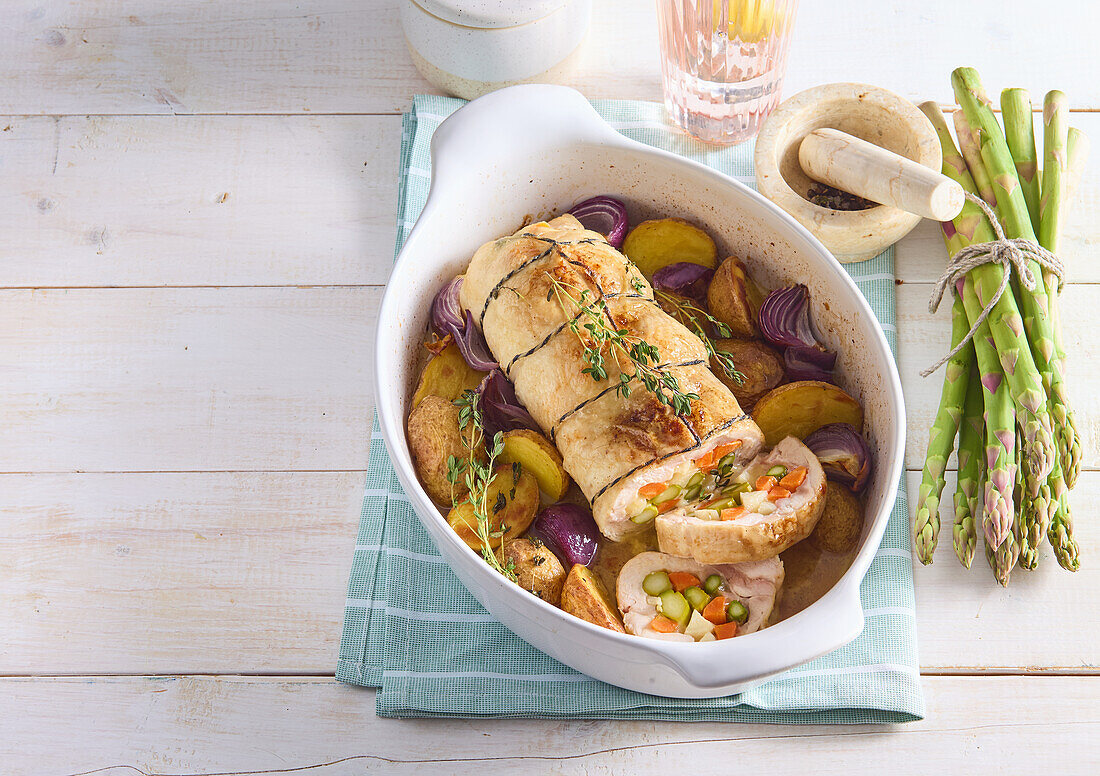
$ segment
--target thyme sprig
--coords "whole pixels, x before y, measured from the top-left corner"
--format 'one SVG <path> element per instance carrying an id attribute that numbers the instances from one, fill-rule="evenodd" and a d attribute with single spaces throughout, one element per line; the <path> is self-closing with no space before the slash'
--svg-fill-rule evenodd
<path id="1" fill-rule="evenodd" d="M 703 343 L 708 353 L 728 377 L 740 384 L 744 382 L 746 376 L 737 369 L 729 353 L 717 350 L 709 333 L 700 322 L 700 318 L 715 328 L 719 338 L 728 338 L 732 336 L 732 331 L 729 326 L 713 317 L 710 313 L 696 305 L 692 300 L 675 296 L 659 289 L 654 289 L 655 296 L 675 308 L 681 319 L 689 322 L 690 327 Z"/>
<path id="2" fill-rule="evenodd" d="M 499 492 L 495 504 L 489 505 L 489 489 L 496 477 L 494 470 L 497 458 L 502 454 L 504 445 L 502 432 L 497 431 L 491 442 L 485 445 L 485 459 L 481 456 L 480 449 L 485 439 L 485 428 L 479 403 L 481 398 L 475 390 L 467 389 L 454 403 L 459 409 L 459 421 L 460 435 L 468 455 L 464 459 L 450 454 L 447 461 L 447 479 L 451 486 L 452 502 L 456 505 L 453 490 L 461 478 L 469 491 L 463 502 L 471 505 L 476 522 L 476 533 L 481 545 L 481 554 L 492 568 L 513 581 L 517 581 L 513 563 L 502 564 L 493 547 L 494 541 L 503 537 L 509 527 L 505 524 L 495 525 L 492 518 L 504 509 L 509 501 Z M 513 464 L 511 497 L 515 498 L 515 488 L 520 476 L 519 464 Z"/>
<path id="3" fill-rule="evenodd" d="M 569 327 L 583 347 L 583 358 L 586 365 L 581 371 L 597 382 L 608 379 L 605 357 L 605 351 L 629 361 L 633 368 L 633 372 L 620 371 L 616 393 L 625 398 L 631 394 L 630 382 L 636 378 L 663 404 L 672 408 L 677 415 L 684 416 L 691 413 L 691 402 L 701 398 L 695 393 L 682 391 L 675 375 L 659 368 L 660 354 L 656 347 L 626 330 L 615 326 L 604 299 L 595 297 L 590 290 L 562 282 L 546 272 L 552 286 L 547 295 L 547 302 L 555 298 L 569 321 Z M 579 293 L 575 298 L 570 289 Z"/>

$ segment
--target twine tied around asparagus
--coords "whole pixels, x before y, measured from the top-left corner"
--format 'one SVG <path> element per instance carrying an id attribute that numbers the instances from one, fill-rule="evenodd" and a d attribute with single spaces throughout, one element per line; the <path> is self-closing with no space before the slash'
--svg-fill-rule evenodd
<path id="1" fill-rule="evenodd" d="M 1064 274 L 1064 265 L 1056 255 L 1031 240 L 1020 238 L 1006 239 L 1001 223 L 992 209 L 984 200 L 970 192 L 964 192 L 967 199 L 977 205 L 989 220 L 996 235 L 996 240 L 964 247 L 951 257 L 944 272 L 936 283 L 929 301 L 929 312 L 935 313 L 948 287 L 954 286 L 973 269 L 988 263 L 999 263 L 1004 270 L 999 288 L 986 302 L 981 313 L 961 341 L 936 363 L 921 372 L 921 377 L 928 377 L 970 343 L 1008 287 L 1011 280 L 1012 269 L 1016 271 L 1020 284 L 1029 292 L 1034 290 L 1039 281 L 1027 264 L 1032 260 L 1058 278 L 1060 292 Z"/>

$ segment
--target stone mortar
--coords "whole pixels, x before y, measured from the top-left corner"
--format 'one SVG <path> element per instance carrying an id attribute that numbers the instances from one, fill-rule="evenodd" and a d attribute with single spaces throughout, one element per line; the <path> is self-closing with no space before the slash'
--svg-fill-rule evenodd
<path id="1" fill-rule="evenodd" d="M 909 233 L 920 220 L 920 216 L 882 205 L 860 211 L 838 211 L 816 205 L 805 198 L 813 181 L 805 175 L 798 162 L 798 149 L 803 138 L 812 130 L 828 127 L 843 131 L 907 157 L 937 171 L 941 169 L 942 155 L 934 127 L 914 104 L 887 90 L 865 84 L 837 83 L 808 89 L 786 100 L 768 118 L 758 137 L 755 150 L 756 181 L 759 191 L 790 214 L 814 234 L 839 261 L 846 263 L 868 260 Z"/>

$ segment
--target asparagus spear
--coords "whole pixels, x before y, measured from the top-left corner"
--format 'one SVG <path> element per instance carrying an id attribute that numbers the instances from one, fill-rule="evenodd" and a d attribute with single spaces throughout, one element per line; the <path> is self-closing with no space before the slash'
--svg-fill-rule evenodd
<path id="1" fill-rule="evenodd" d="M 976 369 L 972 369 L 967 384 L 963 416 L 959 430 L 958 459 L 958 482 L 954 498 L 955 516 L 953 531 L 953 542 L 956 555 L 965 568 L 970 569 L 974 553 L 976 538 L 976 519 L 981 509 L 981 483 L 984 477 L 984 459 L 982 446 L 984 433 L 982 386 Z"/>
<path id="2" fill-rule="evenodd" d="M 983 322 L 974 339 L 974 346 L 983 392 L 985 435 L 985 461 L 987 474 L 982 487 L 982 526 L 987 542 L 994 548 L 998 548 L 1012 532 L 1014 491 L 1016 483 L 1015 426 L 1015 410 L 1007 388 L 1007 382 L 993 345 L 988 322 Z M 972 280 L 968 275 L 964 286 L 972 286 Z"/>
<path id="3" fill-rule="evenodd" d="M 1067 165 L 1065 189 L 1065 198 L 1067 202 L 1072 200 L 1084 171 L 1089 153 L 1090 141 L 1085 133 L 1074 127 L 1070 127 L 1068 131 L 1067 144 Z"/>
<path id="4" fill-rule="evenodd" d="M 1061 493 L 1055 514 L 1048 530 L 1048 539 L 1054 551 L 1057 560 L 1064 569 L 1074 572 L 1079 569 L 1079 547 L 1073 535 L 1073 525 L 1068 500 L 1068 491 Z"/>
<path id="5" fill-rule="evenodd" d="M 1019 545 L 1014 531 L 1010 531 L 1000 545 L 992 546 L 986 537 L 985 547 L 987 560 L 998 582 L 1004 587 L 1008 586 L 1011 572 L 1017 563 L 1019 552 Z"/>
<path id="6" fill-rule="evenodd" d="M 1011 573 L 1019 559 L 1023 527 L 1021 521 L 1024 516 L 1025 509 L 1022 499 L 1017 499 L 1017 507 L 1012 529 L 990 557 L 992 569 L 995 577 L 1003 587 L 1008 587 Z M 1015 491 L 1018 496 L 1022 495 L 1024 486 L 1019 457 L 1019 444 L 1016 448 L 1017 462 Z"/>
<path id="7" fill-rule="evenodd" d="M 1060 241 L 1062 206 L 1066 196 L 1065 189 L 1067 166 L 1068 120 L 1068 106 L 1064 92 L 1053 90 L 1045 96 L 1043 113 L 1044 135 L 1044 170 L 1039 211 L 1040 215 L 1038 233 L 1040 245 L 1053 252 L 1057 252 Z"/>
<path id="8" fill-rule="evenodd" d="M 1048 93 L 1044 100 L 1043 122 L 1044 126 L 1044 176 L 1040 206 L 1040 222 L 1038 233 L 1040 245 L 1055 253 L 1059 250 L 1063 204 L 1066 200 L 1066 175 L 1068 134 L 1067 117 L 1068 110 L 1066 96 L 1061 92 L 1056 90 Z M 1054 329 L 1056 350 L 1060 359 L 1065 359 L 1057 300 L 1059 294 L 1051 294 L 1049 298 L 1050 315 L 1055 324 Z"/>
<path id="9" fill-rule="evenodd" d="M 1002 90 L 1001 103 L 1005 137 L 1012 157 L 1034 231 L 1039 232 L 1040 216 L 1040 180 L 1038 174 L 1037 154 L 1034 133 L 1032 111 L 1032 102 L 1026 89 L 1015 88 Z"/>
<path id="10" fill-rule="evenodd" d="M 993 208 L 997 207 L 995 194 L 993 190 L 992 183 L 984 166 L 981 162 L 980 147 L 978 140 L 978 132 L 967 120 L 964 111 L 958 110 L 953 113 L 953 118 L 961 154 L 965 160 L 976 185 L 976 190 L 982 198 Z"/>
<path id="11" fill-rule="evenodd" d="M 1035 364 L 1024 330 L 1021 316 L 1014 297 L 1006 291 L 995 304 L 987 320 L 994 338 L 1002 369 L 1008 379 L 1010 393 L 1014 401 L 1025 436 L 1029 482 L 1038 487 L 1052 467 L 1056 455 L 1046 393 L 1043 389 L 1042 377 Z M 941 143 L 943 160 L 942 173 L 959 183 L 967 192 L 976 193 L 975 183 L 961 155 L 954 145 L 942 113 L 934 102 L 927 102 L 919 106 L 935 127 Z M 978 206 L 968 200 L 953 223 L 952 242 L 948 242 L 949 255 L 953 255 L 960 247 L 994 240 L 996 236 L 990 223 Z M 1002 281 L 1004 270 L 998 264 L 987 264 L 970 271 L 974 282 L 966 285 L 974 293 L 964 293 L 963 301 L 969 320 L 974 323 Z M 984 165 L 978 160 L 979 169 L 984 172 Z"/>
<path id="12" fill-rule="evenodd" d="M 1044 131 L 1044 176 L 1040 206 L 1040 226 L 1038 232 L 1040 245 L 1055 253 L 1059 250 L 1062 210 L 1066 200 L 1065 187 L 1068 134 L 1068 105 L 1064 93 L 1056 90 L 1048 93 L 1045 98 L 1043 115 Z M 1071 488 L 1079 474 L 1081 454 L 1079 440 L 1075 437 L 1067 440 L 1063 444 L 1060 440 L 1060 457 L 1064 478 Z M 1048 296 L 1048 308 L 1053 327 L 1055 350 L 1060 361 L 1064 363 L 1065 355 L 1060 322 L 1060 312 L 1058 303 L 1057 280 L 1048 273 L 1044 280 L 1051 291 Z"/>
<path id="13" fill-rule="evenodd" d="M 926 101 L 918 107 L 928 117 L 936 131 L 940 142 L 942 154 L 942 173 L 959 183 L 966 191 L 976 194 L 979 190 L 967 167 L 967 162 L 956 146 L 939 105 L 934 101 Z M 945 222 L 941 224 L 950 257 L 962 247 L 959 243 L 963 238 L 968 243 L 973 243 L 976 231 L 986 219 L 979 207 L 968 200 L 964 202 L 962 210 L 952 222 Z M 951 238 L 955 238 L 955 243 L 950 242 Z M 990 227 L 988 234 L 993 235 Z M 984 174 L 984 165 L 980 171 Z"/>
<path id="14" fill-rule="evenodd" d="M 930 431 L 921 484 L 919 489 L 914 530 L 914 538 L 919 558 L 924 565 L 932 563 L 940 526 L 940 499 L 945 482 L 944 475 L 948 459 L 954 447 L 954 441 L 959 427 L 968 376 L 974 362 L 973 348 L 967 345 L 947 362 L 939 409 Z M 969 323 L 961 300 L 957 296 L 952 308 L 952 348 L 961 343 L 969 329 Z"/>
<path id="15" fill-rule="evenodd" d="M 1015 533 L 1019 551 L 1018 565 L 1026 569 L 1032 570 L 1036 568 L 1038 560 L 1038 550 L 1044 536 L 1047 507 L 1052 503 L 1048 480 L 1044 479 L 1040 486 L 1040 494 L 1034 497 L 1028 497 L 1027 490 L 1026 476 L 1021 470 L 1018 474 L 1020 486 L 1018 495 L 1017 512 L 1015 523 Z"/>
<path id="16" fill-rule="evenodd" d="M 1040 207 L 1039 242 L 1054 253 L 1059 250 L 1061 221 L 1068 200 L 1067 179 L 1070 160 L 1083 168 L 1082 149 L 1087 153 L 1087 138 L 1078 131 L 1067 127 L 1068 105 L 1064 93 L 1055 90 L 1048 93 L 1044 100 L 1044 169 Z M 1040 523 L 1027 532 L 1021 552 L 1021 564 L 1028 568 L 1037 552 L 1042 533 L 1047 535 L 1060 565 L 1074 572 L 1078 567 L 1078 546 L 1072 534 L 1072 519 L 1069 508 L 1067 483 L 1062 468 L 1057 465 L 1044 485 L 1048 498 L 1044 509 L 1037 510 Z M 1051 294 L 1049 301 L 1058 355 L 1064 360 L 1057 294 Z M 1080 458 L 1078 453 L 1071 462 L 1070 481 L 1076 479 Z"/>
<path id="17" fill-rule="evenodd" d="M 1011 156 L 977 72 L 971 68 L 957 68 L 952 74 L 952 84 L 957 98 L 969 122 L 978 128 L 982 159 L 990 176 L 998 202 L 998 211 L 1008 236 L 1036 240 Z M 1021 293 L 1019 303 L 1032 352 L 1049 399 L 1055 435 L 1065 475 L 1071 474 L 1074 452 L 1079 446 L 1074 420 L 1065 392 L 1061 363 L 1056 354 L 1052 322 L 1049 315 L 1048 290 L 1045 283 L 1037 283 L 1032 293 Z M 1030 261 L 1030 269 L 1038 279 L 1043 273 L 1036 261 Z M 1071 488 L 1074 483 L 1067 476 L 1067 483 Z"/>

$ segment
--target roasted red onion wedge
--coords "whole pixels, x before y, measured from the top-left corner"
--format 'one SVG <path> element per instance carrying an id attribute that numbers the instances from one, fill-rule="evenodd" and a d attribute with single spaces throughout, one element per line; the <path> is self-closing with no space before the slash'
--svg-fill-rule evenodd
<path id="1" fill-rule="evenodd" d="M 460 274 L 447 283 L 436 295 L 431 306 L 431 326 L 442 335 L 450 333 L 455 329 L 461 329 L 465 324 L 464 314 L 459 299 L 459 295 L 464 278 Z"/>
<path id="2" fill-rule="evenodd" d="M 581 223 L 584 228 L 605 235 L 609 244 L 617 249 L 621 247 L 627 228 L 627 218 L 625 206 L 621 201 L 609 196 L 596 196 L 574 206 L 569 212 Z"/>
<path id="3" fill-rule="evenodd" d="M 473 315 L 468 309 L 465 313 L 464 324 L 462 330 L 452 330 L 455 341 L 467 364 L 473 369 L 479 371 L 490 371 L 497 368 L 498 364 L 492 355 L 482 334 L 473 321 Z"/>
<path id="4" fill-rule="evenodd" d="M 590 511 L 578 505 L 570 503 L 561 503 L 546 508 L 537 517 L 531 532 L 540 539 L 569 566 L 578 564 L 587 566 L 595 556 L 598 545 L 599 532 Z"/>
<path id="5" fill-rule="evenodd" d="M 708 286 L 714 275 L 714 270 L 692 262 L 680 262 L 665 266 L 654 273 L 652 283 L 654 287 L 662 290 L 674 292 L 691 299 L 701 305 L 705 305 Z"/>
<path id="6" fill-rule="evenodd" d="M 855 427 L 847 423 L 834 423 L 823 426 L 806 437 L 804 442 L 818 458 L 827 476 L 849 486 L 854 491 L 858 493 L 866 487 L 871 473 L 871 455 L 866 441 Z"/>
<path id="7" fill-rule="evenodd" d="M 773 344 L 781 346 L 801 346 L 812 347 L 818 344 L 810 323 L 809 310 L 809 296 L 807 286 L 800 284 L 775 290 L 766 297 L 759 310 L 758 316 L 760 329 L 766 339 Z"/>
<path id="8" fill-rule="evenodd" d="M 494 368 L 482 381 L 477 390 L 480 397 L 479 403 L 487 435 L 492 438 L 496 433 L 518 429 L 527 429 L 541 431 L 529 412 L 518 401 L 514 387 L 501 370 Z"/>
<path id="9" fill-rule="evenodd" d="M 473 322 L 473 317 L 470 311 L 463 311 L 458 297 L 463 283 L 463 276 L 457 276 L 443 287 L 433 301 L 431 308 L 431 326 L 442 335 L 451 334 L 465 361 L 473 369 L 479 371 L 491 371 L 498 366 L 489 349 L 481 332 Z"/>
<path id="10" fill-rule="evenodd" d="M 794 380 L 811 380 L 832 381 L 832 371 L 835 365 L 836 354 L 823 347 L 817 340 L 810 321 L 809 294 L 806 285 L 798 284 L 770 292 L 761 305 L 758 315 L 758 323 L 763 336 L 774 345 L 786 347 L 784 361 L 789 377 Z"/>
<path id="11" fill-rule="evenodd" d="M 793 346 L 787 348 L 784 353 L 784 367 L 788 378 L 793 381 L 813 380 L 828 382 L 833 382 L 833 371 L 837 356 L 835 352 L 823 349 L 819 346 Z"/>

